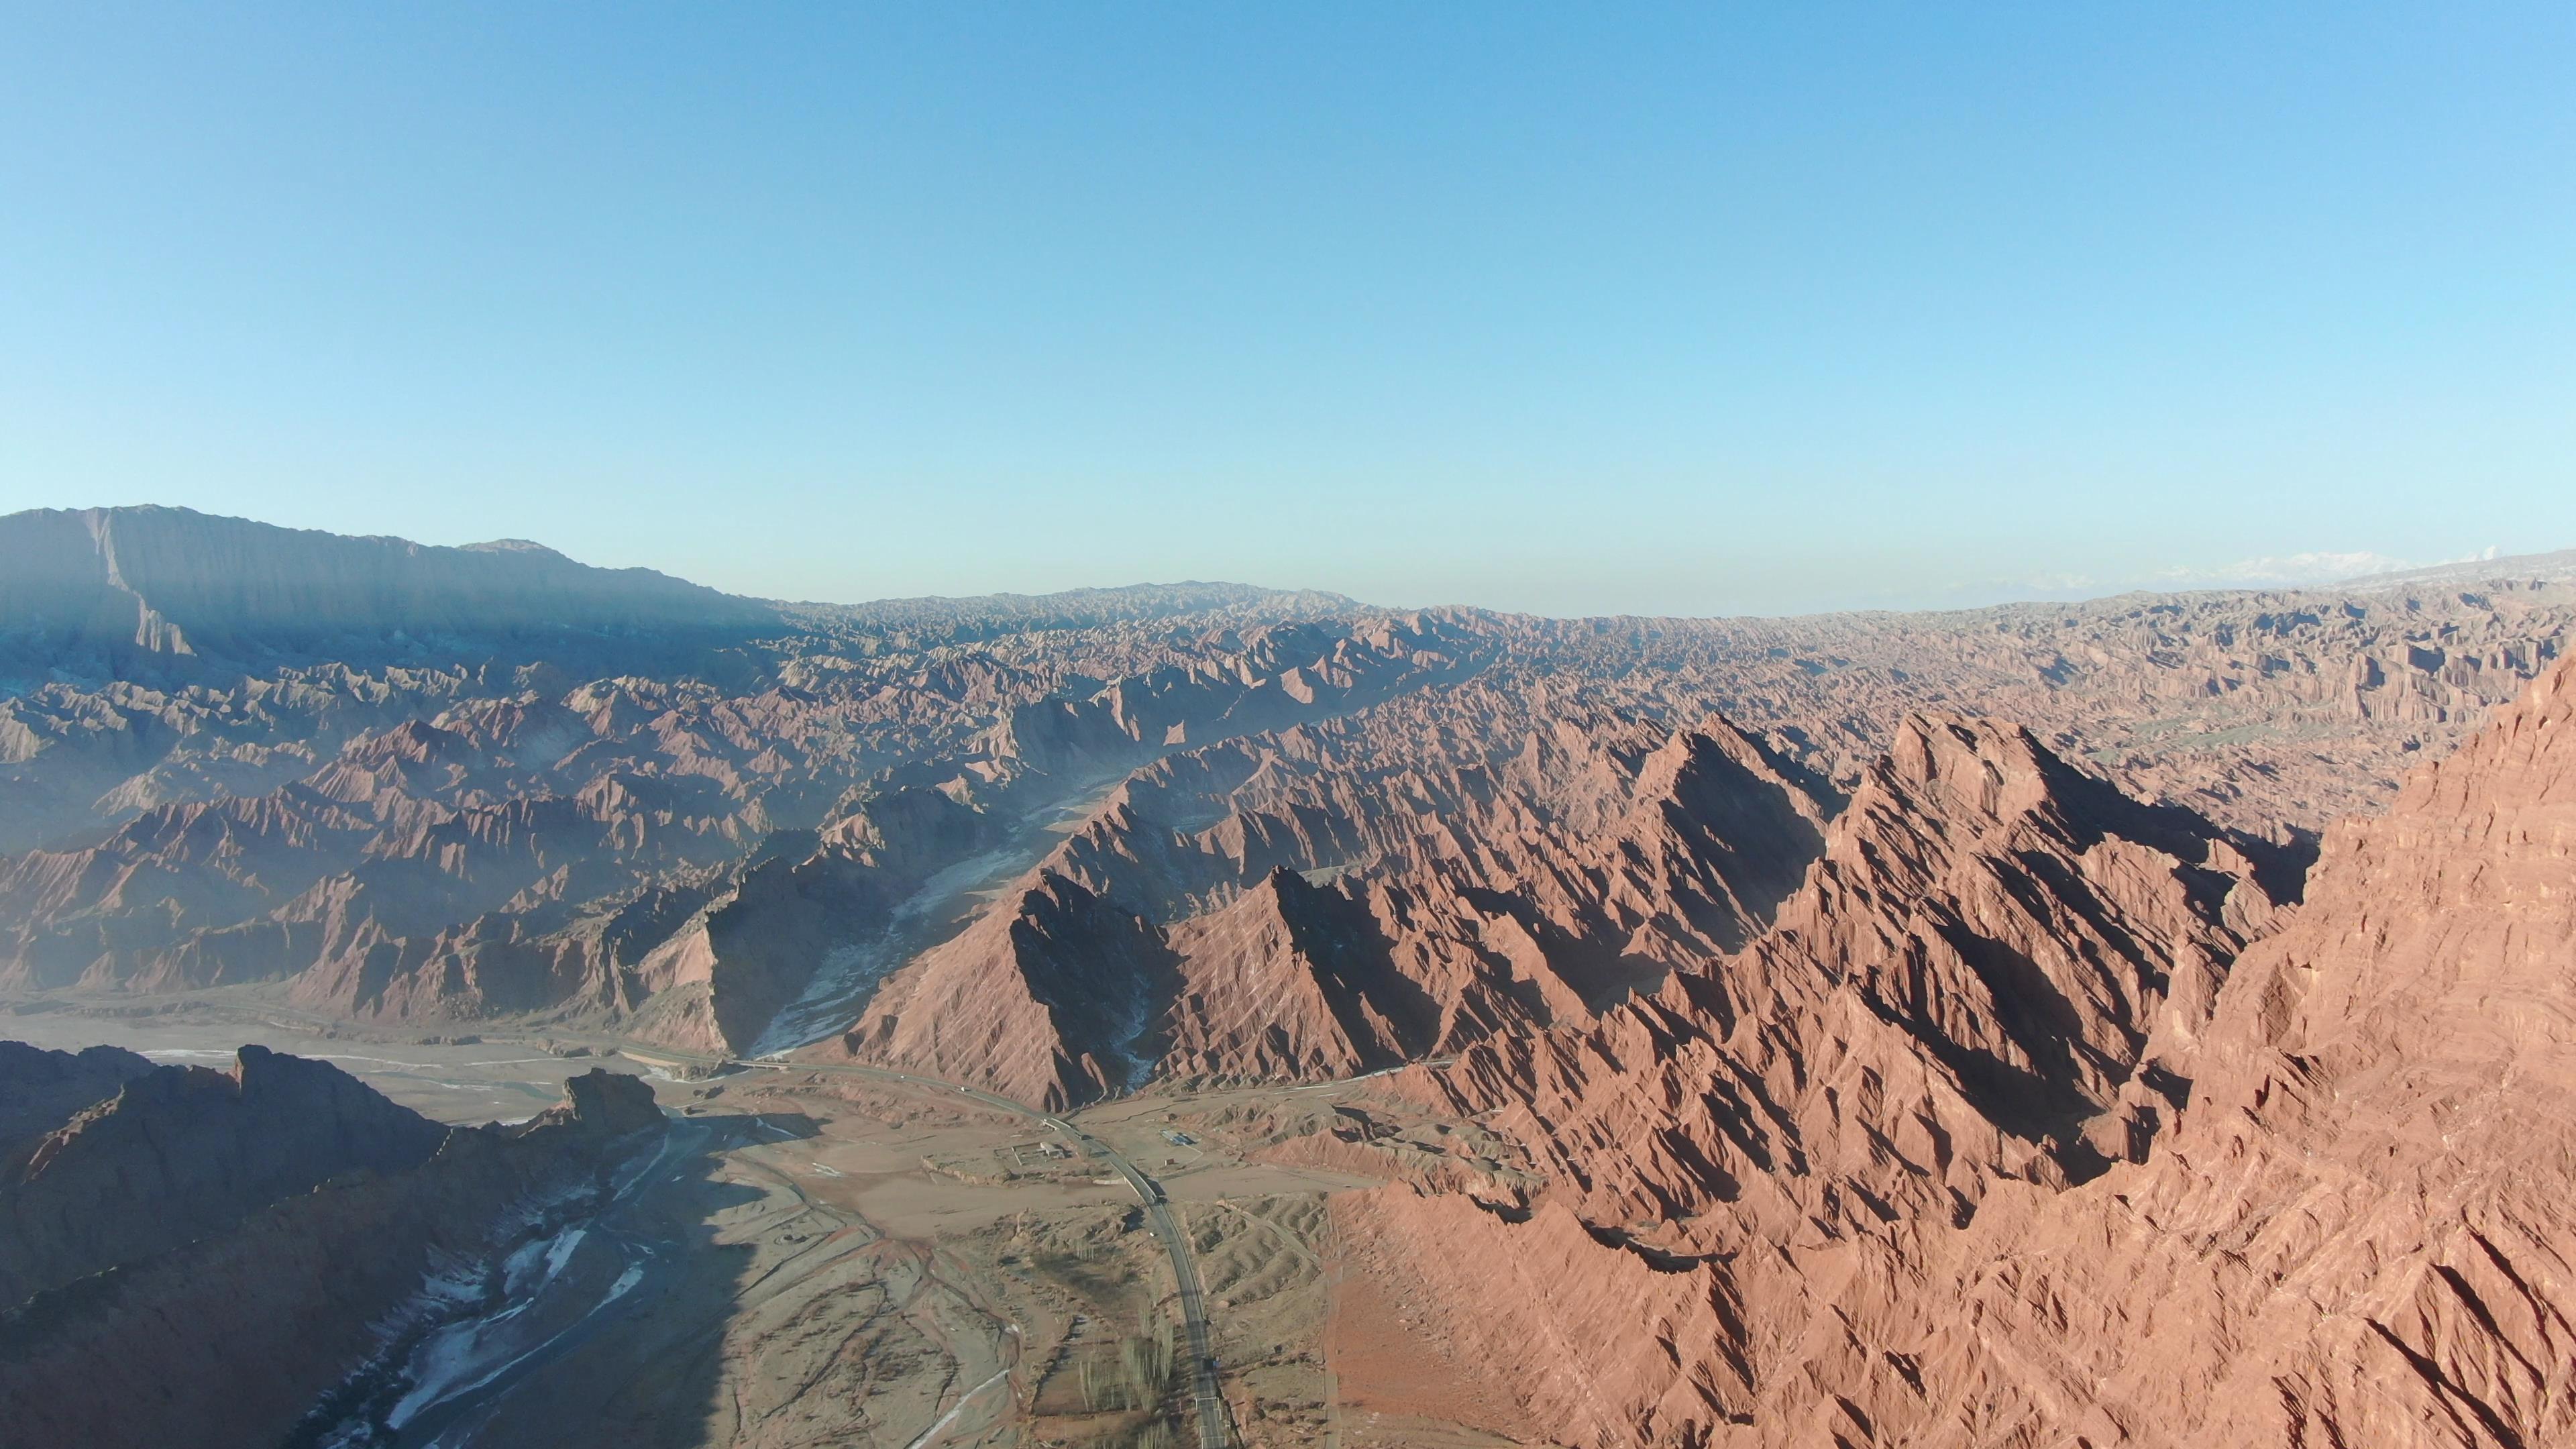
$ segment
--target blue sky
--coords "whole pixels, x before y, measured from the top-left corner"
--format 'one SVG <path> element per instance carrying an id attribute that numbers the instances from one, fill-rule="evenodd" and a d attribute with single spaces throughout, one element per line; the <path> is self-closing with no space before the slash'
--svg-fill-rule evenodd
<path id="1" fill-rule="evenodd" d="M 1763 6 L 1274 5 L 13 5 L 0 10 L 0 509 L 147 501 L 445 543 L 524 535 L 597 563 L 650 565 L 751 594 L 847 599 L 1210 577 L 1556 612 L 1755 612 L 1936 603 L 2309 570 L 2576 544 L 2576 9 L 2552 5 Z"/>

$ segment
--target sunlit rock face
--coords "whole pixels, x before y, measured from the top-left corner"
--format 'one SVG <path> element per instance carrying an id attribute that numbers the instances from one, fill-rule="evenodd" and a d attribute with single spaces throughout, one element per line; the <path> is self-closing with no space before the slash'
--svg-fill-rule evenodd
<path id="1" fill-rule="evenodd" d="M 2388 814 L 2337 826 L 2295 906 L 2279 908 L 2231 841 L 2074 774 L 2012 729 L 1961 719 L 1910 720 L 1836 825 L 1804 888 L 1754 947 L 1599 1026 L 1489 1044 L 1404 1082 L 1419 1099 L 1473 1112 L 1523 1144 L 1545 1184 L 1533 1194 L 1393 1188 L 1347 1199 L 1340 1219 L 1369 1271 L 1415 1304 L 1451 1364 L 1563 1438 L 1586 1444 L 2533 1445 L 2576 1433 L 2568 1386 L 2576 1215 L 2576 662 L 2560 662 L 2450 759 L 2414 772 Z"/>

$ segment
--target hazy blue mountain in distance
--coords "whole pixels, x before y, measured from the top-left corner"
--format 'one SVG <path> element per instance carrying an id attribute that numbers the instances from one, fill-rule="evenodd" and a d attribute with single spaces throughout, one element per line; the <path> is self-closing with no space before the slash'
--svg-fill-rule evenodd
<path id="1" fill-rule="evenodd" d="M 2558 551 L 2484 559 L 2462 560 L 2415 569 L 2356 578 L 2337 586 L 2355 591 L 2378 592 L 2455 585 L 2472 585 L 2501 577 L 2529 580 L 2561 580 L 2576 578 L 2576 548 Z"/>
<path id="2" fill-rule="evenodd" d="M 548 663 L 573 676 L 679 672 L 738 679 L 758 664 L 732 651 L 782 633 L 844 642 L 862 653 L 973 642 L 1009 635 L 1234 612 L 1248 622 L 1340 616 L 1362 607 L 1336 594 L 1201 581 L 975 597 L 894 599 L 862 604 L 790 603 L 737 596 L 648 569 L 586 566 L 542 544 L 512 538 L 452 548 L 389 537 L 348 537 L 157 505 L 75 510 L 32 510 L 0 517 L 0 694 L 19 693 L 55 677 L 179 682 L 323 661 L 362 667 Z"/>
<path id="3" fill-rule="evenodd" d="M 35 511 L 0 517 L 0 652 L 24 667 L 92 675 L 167 674 L 179 677 L 319 659 L 365 664 L 527 659 L 582 652 L 583 641 L 738 639 L 779 625 L 776 609 L 649 570 L 595 568 L 520 540 L 445 548 L 385 537 L 347 537 L 157 506 Z"/>
<path id="4" fill-rule="evenodd" d="M 1267 622 L 1337 617 L 1365 610 L 1368 606 L 1335 592 L 1277 589 L 1227 582 L 1184 581 L 1174 583 L 1082 588 L 1038 595 L 1007 593 L 977 596 L 931 596 L 889 599 L 853 604 L 797 603 L 780 605 L 791 621 L 822 630 L 876 635 L 887 647 L 922 648 L 984 640 L 1010 634 L 1086 628 L 1195 615 L 1237 614 Z"/>

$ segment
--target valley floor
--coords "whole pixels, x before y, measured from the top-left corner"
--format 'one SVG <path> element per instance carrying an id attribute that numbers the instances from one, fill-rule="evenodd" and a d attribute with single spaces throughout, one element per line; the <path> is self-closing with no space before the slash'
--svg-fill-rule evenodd
<path id="1" fill-rule="evenodd" d="M 246 1041 L 329 1060 L 407 1105 L 452 1123 L 524 1116 L 556 1098 L 564 1074 L 599 1063 L 645 1076 L 675 1124 L 669 1143 L 597 1220 L 530 1253 L 529 1285 L 487 1316 L 459 1321 L 377 1374 L 376 1405 L 312 1436 L 339 1449 L 861 1445 L 897 1449 L 979 1445 L 1185 1446 L 1196 1442 L 1173 1270 L 1130 1186 L 1040 1123 L 936 1087 L 793 1067 L 735 1067 L 710 1077 L 603 1038 L 424 1040 L 302 1020 L 255 1000 L 195 997 L 110 1014 L 38 1001 L 0 1002 L 0 1034 L 59 1049 L 114 1042 L 170 1062 L 211 1061 Z M 1343 1270 L 1331 1197 L 1382 1185 L 1366 1157 L 1322 1163 L 1279 1148 L 1283 1124 L 1321 1121 L 1371 1088 L 1364 1082 L 1194 1091 L 1164 1087 L 1073 1113 L 1073 1123 L 1155 1179 L 1189 1245 L 1203 1286 L 1232 1443 L 1259 1446 L 1484 1446 L 1532 1434 L 1450 1378 L 1399 1304 Z"/>

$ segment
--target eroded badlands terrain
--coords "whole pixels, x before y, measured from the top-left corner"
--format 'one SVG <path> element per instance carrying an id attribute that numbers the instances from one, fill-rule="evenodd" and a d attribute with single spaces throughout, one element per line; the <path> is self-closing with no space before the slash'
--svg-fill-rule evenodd
<path id="1" fill-rule="evenodd" d="M 528 545 L 458 551 L 296 534 L 164 509 L 0 518 L 0 555 L 48 558 L 0 601 L 0 1028 L 9 1082 L 0 1207 L 13 1216 L 0 1392 L 49 1431 L 139 1444 L 181 1415 L 221 1443 L 2158 1444 L 2544 1444 L 2572 1437 L 2568 1110 L 2576 1031 L 2576 583 L 2559 555 L 2320 589 L 1787 620 L 1546 620 L 1207 585 L 846 608 L 759 603 L 581 566 Z M 176 1214 L 107 1212 L 111 1182 Z"/>

